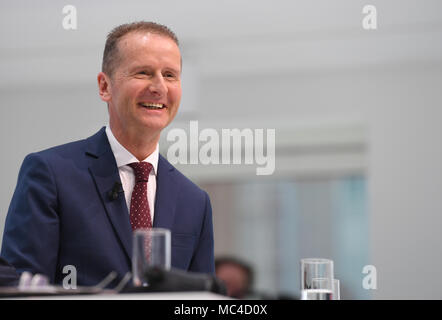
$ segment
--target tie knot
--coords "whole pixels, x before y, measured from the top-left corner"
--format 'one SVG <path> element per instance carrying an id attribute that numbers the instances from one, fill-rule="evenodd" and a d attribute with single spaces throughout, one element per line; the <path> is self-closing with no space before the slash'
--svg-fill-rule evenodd
<path id="1" fill-rule="evenodd" d="M 133 162 L 135 163 L 130 163 L 129 165 L 134 171 L 136 182 L 147 182 L 149 177 L 150 171 L 151 171 L 153 166 L 150 163 L 146 162 Z"/>

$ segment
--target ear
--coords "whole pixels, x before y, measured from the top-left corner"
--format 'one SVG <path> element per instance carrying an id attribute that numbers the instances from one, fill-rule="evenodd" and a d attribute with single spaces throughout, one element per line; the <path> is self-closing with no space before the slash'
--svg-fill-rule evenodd
<path id="1" fill-rule="evenodd" d="M 99 95 L 102 100 L 108 103 L 111 99 L 111 86 L 110 79 L 105 73 L 101 72 L 99 72 L 97 76 L 98 85 L 99 91 Z"/>

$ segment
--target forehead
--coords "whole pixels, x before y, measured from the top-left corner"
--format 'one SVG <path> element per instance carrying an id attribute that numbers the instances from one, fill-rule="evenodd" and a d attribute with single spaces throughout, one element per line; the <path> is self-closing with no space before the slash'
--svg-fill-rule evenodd
<path id="1" fill-rule="evenodd" d="M 158 60 L 158 61 L 170 64 L 175 64 L 175 67 L 180 67 L 181 55 L 177 44 L 170 37 L 149 32 L 133 31 L 123 36 L 118 43 L 118 52 L 122 62 L 130 63 L 141 62 L 140 60 Z"/>
<path id="2" fill-rule="evenodd" d="M 238 265 L 233 263 L 225 263 L 218 267 L 218 272 L 231 272 L 236 274 L 240 273 L 244 275 L 245 276 L 247 276 L 247 273 L 245 269 Z"/>

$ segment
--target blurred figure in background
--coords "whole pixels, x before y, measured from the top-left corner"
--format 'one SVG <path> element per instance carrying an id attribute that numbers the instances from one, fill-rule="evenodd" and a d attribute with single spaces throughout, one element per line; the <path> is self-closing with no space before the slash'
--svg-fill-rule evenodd
<path id="1" fill-rule="evenodd" d="M 226 286 L 228 296 L 239 299 L 246 299 L 250 296 L 252 292 L 253 278 L 253 271 L 252 267 L 245 262 L 237 258 L 225 256 L 226 257 L 220 257 L 215 259 L 215 268 L 216 276 L 224 282 Z"/>
<path id="2" fill-rule="evenodd" d="M 215 258 L 215 271 L 217 278 L 223 281 L 226 287 L 228 296 L 233 298 L 242 299 L 285 300 L 299 300 L 298 296 L 291 294 L 283 293 L 279 293 L 275 295 L 257 291 L 253 288 L 255 273 L 251 265 L 241 259 L 231 256 L 223 256 Z"/>

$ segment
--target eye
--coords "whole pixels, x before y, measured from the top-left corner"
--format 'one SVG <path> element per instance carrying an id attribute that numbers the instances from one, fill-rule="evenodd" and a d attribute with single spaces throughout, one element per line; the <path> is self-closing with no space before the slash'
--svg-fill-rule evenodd
<path id="1" fill-rule="evenodd" d="M 164 72 L 164 77 L 167 79 L 176 79 L 178 78 L 175 73 L 171 72 L 166 72 L 165 74 Z"/>

